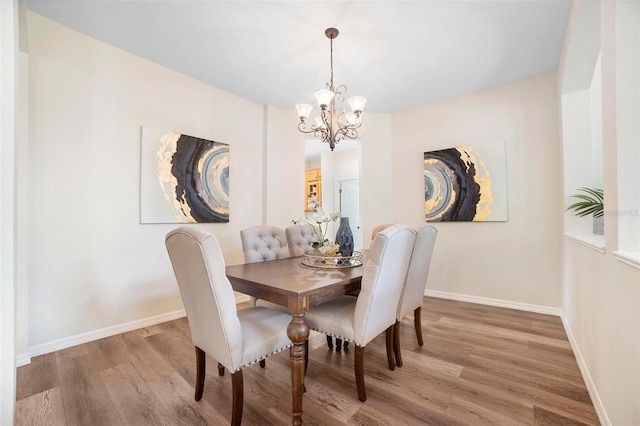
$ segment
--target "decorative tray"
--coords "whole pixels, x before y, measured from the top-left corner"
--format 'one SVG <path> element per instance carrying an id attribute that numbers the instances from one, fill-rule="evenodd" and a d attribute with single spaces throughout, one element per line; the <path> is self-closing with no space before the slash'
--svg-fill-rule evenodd
<path id="1" fill-rule="evenodd" d="M 361 266 L 363 262 L 363 257 L 362 253 L 358 251 L 354 251 L 352 256 L 325 256 L 318 254 L 314 254 L 314 252 L 310 250 L 303 253 L 303 257 L 302 264 L 307 266 L 319 268 L 345 268 Z"/>

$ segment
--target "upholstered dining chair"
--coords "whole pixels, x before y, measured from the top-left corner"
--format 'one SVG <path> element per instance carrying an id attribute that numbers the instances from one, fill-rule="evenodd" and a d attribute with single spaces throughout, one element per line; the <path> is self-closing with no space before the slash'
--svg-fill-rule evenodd
<path id="1" fill-rule="evenodd" d="M 377 225 L 372 228 L 371 239 L 373 241 L 376 235 L 383 230 L 395 224 L 393 223 L 386 223 L 378 225 Z"/>
<path id="2" fill-rule="evenodd" d="M 291 257 L 295 257 L 302 256 L 305 251 L 312 250 L 312 243 L 318 241 L 318 238 L 312 227 L 314 225 L 306 224 L 296 224 L 285 228 L 285 234 Z M 340 352 L 343 347 L 346 349 L 348 342 L 343 343 L 340 339 L 336 339 L 336 351 Z M 328 335 L 326 336 L 328 348 L 333 350 L 334 348 L 333 338 Z"/>
<path id="3" fill-rule="evenodd" d="M 396 365 L 401 367 L 403 363 L 402 361 L 400 343 L 400 321 L 405 317 L 413 313 L 414 319 L 414 326 L 419 346 L 423 346 L 423 340 L 421 318 L 421 313 L 428 274 L 437 235 L 437 229 L 429 225 L 423 224 L 415 229 L 416 233 L 416 238 L 405 283 L 398 308 L 396 322 L 394 329 L 394 350 Z"/>
<path id="4" fill-rule="evenodd" d="M 251 263 L 290 257 L 289 251 L 284 230 L 278 227 L 267 225 L 260 225 L 240 230 L 241 242 L 246 263 Z"/>
<path id="5" fill-rule="evenodd" d="M 354 366 L 357 390 L 360 401 L 367 401 L 364 382 L 364 351 L 366 344 L 386 330 L 387 358 L 390 370 L 395 368 L 393 349 L 393 330 L 396 320 L 396 315 L 415 240 L 415 231 L 404 225 L 395 225 L 384 230 L 376 236 L 370 249 L 370 256 L 364 268 L 360 293 L 357 298 L 349 296 L 343 296 L 312 308 L 306 313 L 305 318 L 311 329 L 355 344 Z"/>
<path id="6" fill-rule="evenodd" d="M 295 224 L 285 228 L 286 241 L 289 249 L 290 256 L 295 257 L 302 256 L 303 252 L 312 249 L 312 243 L 318 241 L 318 238 L 313 229 L 313 225 L 307 224 Z"/>
<path id="7" fill-rule="evenodd" d="M 259 225 L 241 230 L 240 233 L 245 263 L 252 263 L 290 257 L 289 250 L 287 246 L 284 229 L 269 225 Z M 255 307 L 257 299 L 250 295 L 250 304 Z"/>
<path id="8" fill-rule="evenodd" d="M 232 287 L 225 274 L 225 264 L 219 244 L 215 236 L 201 229 L 192 226 L 173 229 L 166 235 L 165 242 L 178 284 L 187 315 L 196 354 L 196 372 L 195 401 L 200 400 L 203 394 L 207 354 L 218 362 L 219 374 L 223 376 L 225 367 L 232 373 L 232 425 L 241 425 L 243 402 L 243 383 L 242 372 L 244 368 L 269 356 L 292 346 L 286 332 L 291 316 L 283 312 L 263 307 L 251 307 L 237 311 Z"/>

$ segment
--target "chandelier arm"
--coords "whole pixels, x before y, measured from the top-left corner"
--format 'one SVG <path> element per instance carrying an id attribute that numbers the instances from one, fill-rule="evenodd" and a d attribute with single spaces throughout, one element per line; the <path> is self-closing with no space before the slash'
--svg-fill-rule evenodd
<path id="1" fill-rule="evenodd" d="M 362 119 L 356 119 L 356 120 L 353 124 L 349 124 L 348 128 L 349 127 L 351 129 L 357 129 L 361 127 L 363 123 Z"/>
<path id="2" fill-rule="evenodd" d="M 315 127 L 313 126 L 310 128 L 312 129 L 307 129 L 306 123 L 302 122 L 299 122 L 298 126 L 298 130 L 303 133 L 314 133 L 318 130 L 313 128 Z"/>
<path id="3" fill-rule="evenodd" d="M 341 127 L 336 131 L 335 135 L 335 139 L 341 139 L 347 136 L 349 129 L 346 127 Z"/>
<path id="4" fill-rule="evenodd" d="M 346 86 L 344 85 L 340 85 L 333 90 L 334 94 L 334 98 L 337 98 L 340 102 L 344 102 L 347 90 Z"/>
<path id="5" fill-rule="evenodd" d="M 339 127 L 341 128 L 345 127 L 349 127 L 350 125 L 349 121 L 346 118 L 346 113 L 344 109 L 341 109 L 336 115 L 336 121 Z"/>
<path id="6" fill-rule="evenodd" d="M 350 139 L 354 139 L 358 138 L 358 133 L 355 128 L 345 127 L 344 128 L 340 128 L 336 133 L 335 139 L 340 139 L 347 138 Z"/>
<path id="7" fill-rule="evenodd" d="M 326 129 L 323 129 L 317 126 L 313 125 L 308 129 L 306 125 L 306 123 L 300 122 L 298 125 L 298 130 L 303 133 L 308 134 L 313 134 L 315 138 L 316 137 L 321 137 L 322 140 L 326 142 L 328 141 L 327 133 Z"/>

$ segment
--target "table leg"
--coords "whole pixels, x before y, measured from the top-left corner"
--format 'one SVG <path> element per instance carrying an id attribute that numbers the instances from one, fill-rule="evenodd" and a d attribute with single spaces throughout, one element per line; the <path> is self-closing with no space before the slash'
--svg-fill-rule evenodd
<path id="1" fill-rule="evenodd" d="M 287 328 L 287 334 L 293 344 L 290 350 L 291 368 L 293 420 L 292 425 L 302 425 L 302 404 L 305 369 L 305 342 L 308 338 L 309 334 L 309 328 L 304 319 L 304 312 L 301 313 L 293 313 L 291 321 Z"/>

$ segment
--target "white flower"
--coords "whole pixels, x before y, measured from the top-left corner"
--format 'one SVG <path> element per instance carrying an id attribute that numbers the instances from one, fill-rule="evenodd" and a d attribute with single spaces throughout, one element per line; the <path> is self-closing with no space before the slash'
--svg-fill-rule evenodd
<path id="1" fill-rule="evenodd" d="M 313 215 L 313 219 L 317 226 L 313 226 L 313 222 L 306 218 L 306 217 L 298 219 L 293 219 L 293 223 L 312 226 L 318 242 L 311 244 L 315 247 L 322 246 L 324 242 L 328 241 L 326 234 L 329 222 L 338 220 L 337 219 L 341 216 L 339 212 L 328 214 L 323 212 L 322 208 L 318 208 Z"/>

